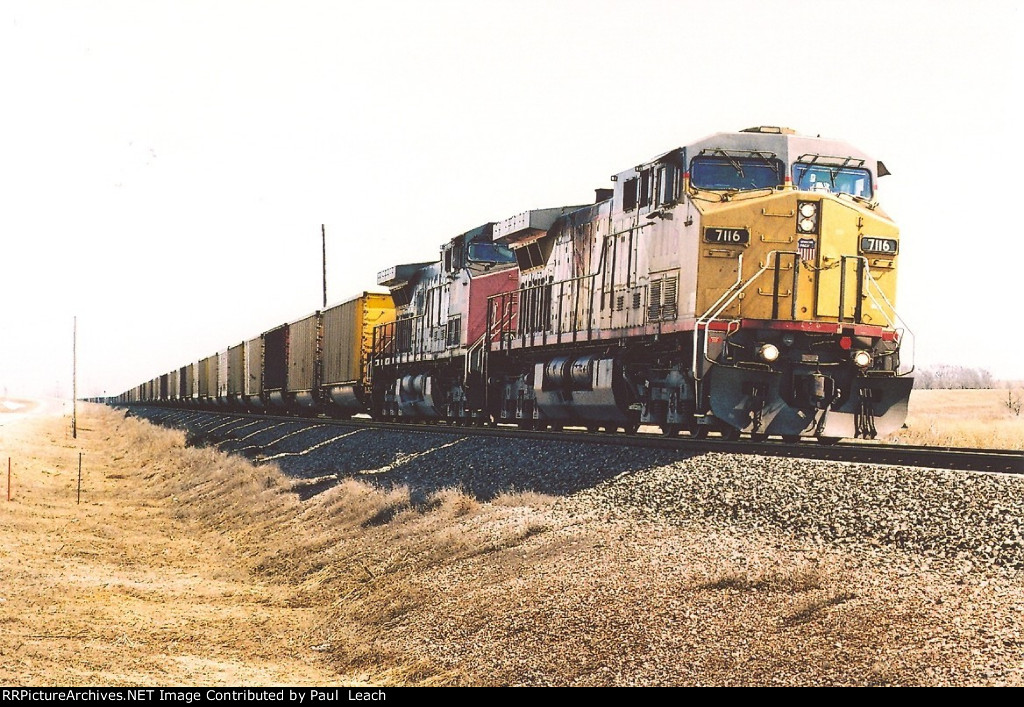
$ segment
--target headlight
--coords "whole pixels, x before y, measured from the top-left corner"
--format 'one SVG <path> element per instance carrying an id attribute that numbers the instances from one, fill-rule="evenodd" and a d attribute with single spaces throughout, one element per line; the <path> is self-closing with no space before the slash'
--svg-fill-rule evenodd
<path id="1" fill-rule="evenodd" d="M 768 343 L 760 345 L 757 351 L 757 356 L 764 362 L 771 363 L 777 360 L 780 354 L 779 350 L 775 345 Z"/>
<path id="2" fill-rule="evenodd" d="M 868 368 L 871 364 L 872 360 L 871 354 L 869 352 L 862 350 L 857 350 L 852 353 L 851 358 L 852 362 L 858 367 L 862 369 Z"/>
<path id="3" fill-rule="evenodd" d="M 820 206 L 819 202 L 809 201 L 798 201 L 797 211 L 799 216 L 797 224 L 797 230 L 801 233 L 817 233 L 819 224 Z"/>

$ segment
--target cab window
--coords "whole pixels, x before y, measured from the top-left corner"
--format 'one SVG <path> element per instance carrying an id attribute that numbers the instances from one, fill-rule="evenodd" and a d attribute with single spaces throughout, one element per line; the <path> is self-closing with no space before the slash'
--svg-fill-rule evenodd
<path id="1" fill-rule="evenodd" d="M 803 191 L 822 191 L 830 193 L 844 193 L 865 198 L 871 198 L 872 194 L 871 173 L 866 169 L 860 168 L 832 166 L 798 162 L 793 165 L 793 183 L 796 189 Z"/>
<path id="2" fill-rule="evenodd" d="M 693 158 L 690 167 L 691 184 L 697 188 L 711 190 L 736 190 L 740 191 L 754 189 L 774 188 L 783 184 L 784 168 L 780 160 L 769 157 L 759 157 L 702 156 Z"/>
<path id="3" fill-rule="evenodd" d="M 499 244 L 487 242 L 472 243 L 468 250 L 468 258 L 470 262 L 479 263 L 507 264 L 516 262 L 516 255 L 506 246 Z"/>

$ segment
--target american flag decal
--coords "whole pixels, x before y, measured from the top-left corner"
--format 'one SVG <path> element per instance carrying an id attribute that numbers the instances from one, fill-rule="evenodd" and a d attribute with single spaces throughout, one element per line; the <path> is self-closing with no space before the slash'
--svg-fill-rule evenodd
<path id="1" fill-rule="evenodd" d="M 814 239 L 806 238 L 802 238 L 798 240 L 798 251 L 803 261 L 808 262 L 813 262 L 816 257 L 816 243 Z"/>

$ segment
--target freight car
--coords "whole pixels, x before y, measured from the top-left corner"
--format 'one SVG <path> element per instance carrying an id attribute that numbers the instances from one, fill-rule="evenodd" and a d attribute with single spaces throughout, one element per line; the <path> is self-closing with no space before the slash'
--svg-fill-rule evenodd
<path id="1" fill-rule="evenodd" d="M 391 295 L 365 291 L 358 297 L 265 332 L 261 338 L 261 345 L 252 348 L 262 350 L 262 361 L 250 363 L 250 370 L 261 369 L 262 389 L 255 394 L 262 401 L 277 408 L 308 413 L 326 412 L 340 415 L 361 413 L 368 409 L 366 396 L 369 386 L 369 368 L 373 328 L 393 321 L 394 311 Z"/>
<path id="2" fill-rule="evenodd" d="M 222 373 L 227 382 L 222 389 L 223 404 L 237 409 L 258 410 L 267 408 L 308 414 L 323 413 L 349 416 L 367 411 L 369 368 L 373 327 L 393 320 L 394 312 L 391 296 L 385 293 L 362 292 L 359 296 L 289 323 L 275 327 L 258 336 L 236 345 L 219 354 Z"/>
<path id="3" fill-rule="evenodd" d="M 378 274 L 378 284 L 391 290 L 389 301 L 376 300 L 373 316 L 349 317 L 371 300 L 366 292 L 344 317 L 327 310 L 268 331 L 244 345 L 245 393 L 232 392 L 232 348 L 218 369 L 207 358 L 178 371 L 179 404 L 233 404 L 341 414 L 365 411 L 380 419 L 443 420 L 455 423 L 509 422 L 525 427 L 579 426 L 634 431 L 642 424 L 659 426 L 665 434 L 704 434 L 832 438 L 886 435 L 903 424 L 913 368 L 901 355 L 909 332 L 893 307 L 900 249 L 898 229 L 877 202 L 878 179 L 888 173 L 883 163 L 841 141 L 802 136 L 784 128 L 761 127 L 713 135 L 612 175 L 611 189 L 597 189 L 595 203 L 533 210 L 475 228 L 444 243 L 437 262 L 396 265 Z M 164 400 L 171 386 L 161 381 L 126 392 L 127 402 Z M 329 372 L 339 351 L 352 353 L 341 373 Z"/>

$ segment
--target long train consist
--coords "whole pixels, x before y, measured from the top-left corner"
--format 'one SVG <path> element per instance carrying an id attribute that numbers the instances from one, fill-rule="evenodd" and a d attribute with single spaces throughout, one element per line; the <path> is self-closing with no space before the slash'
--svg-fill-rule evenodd
<path id="1" fill-rule="evenodd" d="M 894 308 L 899 252 L 899 230 L 877 203 L 878 178 L 888 173 L 881 162 L 840 141 L 802 136 L 783 128 L 761 127 L 716 134 L 613 175 L 611 189 L 596 189 L 596 203 L 532 210 L 472 229 L 442 244 L 438 262 L 395 265 L 376 278 L 391 294 L 369 293 L 282 326 L 127 390 L 115 402 L 278 409 L 343 416 L 365 413 L 382 420 L 435 420 L 461 424 L 512 423 L 531 428 L 572 426 L 633 432 L 641 425 L 657 425 L 667 434 L 706 435 L 833 439 L 887 435 L 903 424 L 912 383 L 911 366 L 900 358 L 907 330 Z"/>

